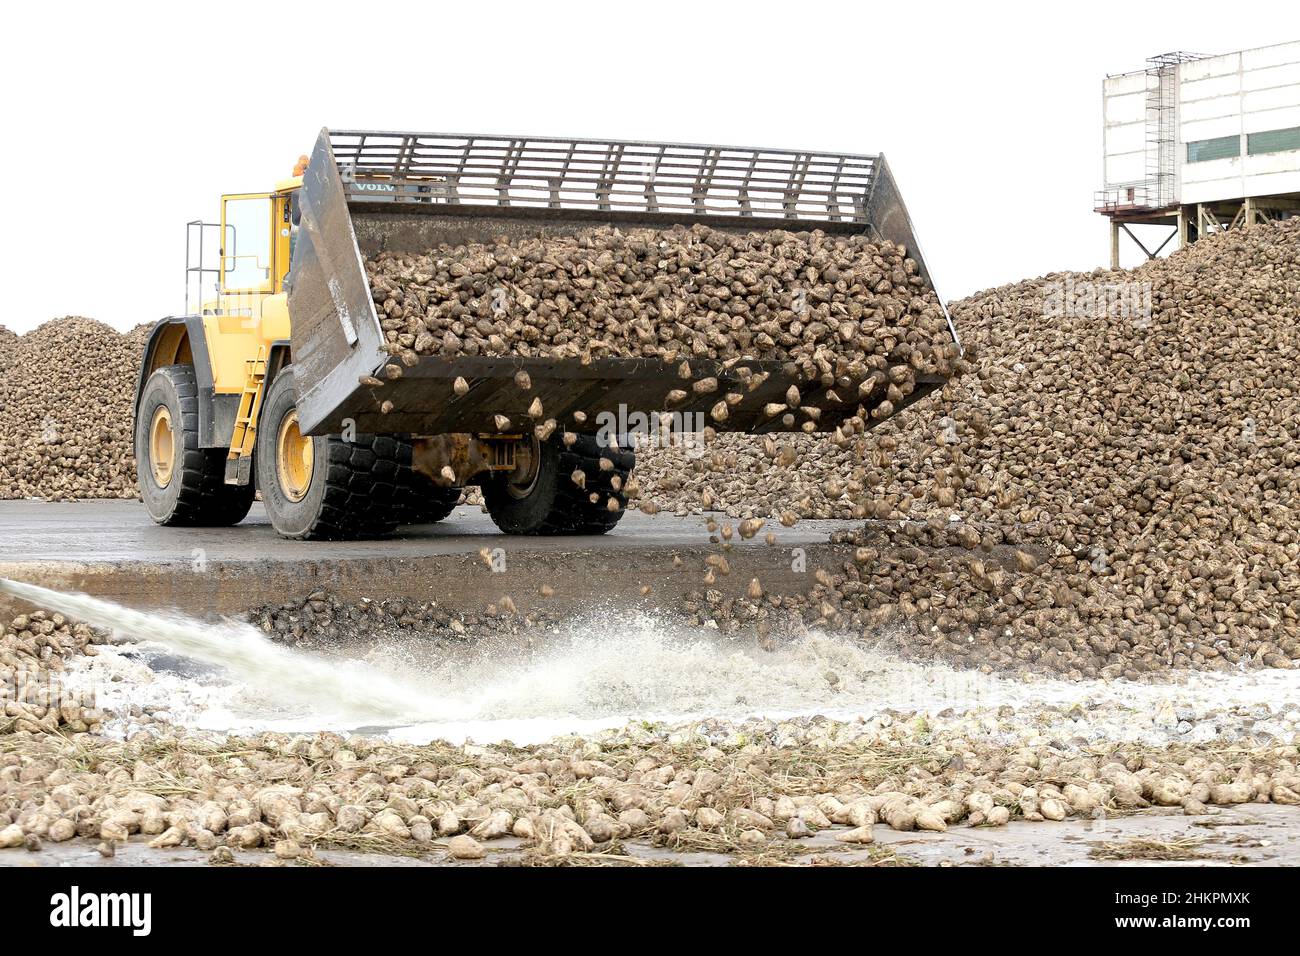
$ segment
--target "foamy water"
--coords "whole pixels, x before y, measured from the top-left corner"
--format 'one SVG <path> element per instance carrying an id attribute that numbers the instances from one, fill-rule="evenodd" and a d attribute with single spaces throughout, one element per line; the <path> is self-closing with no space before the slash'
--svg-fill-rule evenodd
<path id="1" fill-rule="evenodd" d="M 130 704 L 165 709 L 173 720 L 197 728 L 246 732 L 262 729 L 301 731 L 366 729 L 415 743 L 433 739 L 530 742 L 644 721 L 675 723 L 709 718 L 786 717 L 817 714 L 844 720 L 875 715 L 886 709 L 932 714 L 949 709 L 959 713 L 987 707 L 1109 702 L 1148 715 L 1168 700 L 1203 712 L 1232 705 L 1277 704 L 1300 699 L 1300 672 L 1276 671 L 1184 675 L 1176 685 L 1094 681 L 1016 680 L 900 660 L 884 647 L 818 632 L 782 643 L 771 653 L 713 630 L 667 625 L 651 613 L 594 613 L 537 635 L 532 644 L 489 636 L 452 651 L 412 636 L 377 639 L 324 654 L 280 646 L 249 624 L 201 622 L 176 613 L 140 612 L 84 595 L 68 595 L 31 585 L 0 581 L 0 590 L 114 631 L 134 643 L 108 647 L 76 663 L 69 681 L 95 690 L 103 708 Z M 177 656 L 205 665 L 198 668 L 176 667 Z"/>
<path id="2" fill-rule="evenodd" d="M 34 585 L 0 579 L 0 590 L 43 607 L 54 609 L 74 619 L 114 630 L 118 635 L 220 668 L 236 683 L 256 695 L 308 705 L 324 701 L 338 713 L 360 721 L 409 720 L 413 715 L 432 718 L 434 712 L 423 709 L 429 702 L 427 696 L 408 684 L 362 666 L 346 667 L 278 645 L 252 626 L 236 622 L 209 624 L 175 613 L 141 612 L 82 594 L 66 594 Z"/>

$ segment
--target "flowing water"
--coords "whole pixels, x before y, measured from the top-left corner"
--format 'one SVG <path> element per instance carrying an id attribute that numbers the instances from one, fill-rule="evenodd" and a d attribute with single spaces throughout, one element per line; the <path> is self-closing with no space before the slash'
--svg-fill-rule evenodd
<path id="1" fill-rule="evenodd" d="M 174 612 L 142 612 L 92 597 L 0 580 L 0 591 L 114 631 L 122 641 L 78 662 L 68 680 L 94 691 L 101 707 L 131 705 L 160 709 L 178 723 L 211 730 L 371 730 L 412 742 L 432 739 L 531 742 L 640 720 L 671 723 L 709 718 L 786 717 L 816 714 L 842 719 L 875 715 L 887 708 L 911 712 L 968 711 L 982 707 L 1112 702 L 1148 716 L 1171 695 L 1201 710 L 1299 699 L 1300 673 L 1278 671 L 1185 675 L 1177 685 L 1003 679 L 934 665 L 912 663 L 855 639 L 816 633 L 783 642 L 771 653 L 713 630 L 667 625 L 651 613 L 590 614 L 527 641 L 488 633 L 456 649 L 412 635 L 377 635 L 373 640 L 316 653 L 276 644 L 255 627 L 237 622 L 206 623 Z"/>
<path id="2" fill-rule="evenodd" d="M 142 612 L 82 594 L 66 594 L 34 585 L 0 579 L 0 590 L 38 605 L 62 612 L 70 618 L 114 630 L 118 634 L 146 645 L 155 644 L 174 654 L 223 669 L 230 678 L 261 694 L 279 695 L 304 704 L 322 700 L 359 720 L 389 720 L 420 713 L 428 699 L 413 687 L 370 670 L 342 668 L 326 660 L 299 653 L 274 643 L 254 627 L 236 622 L 208 624 L 173 613 Z"/>

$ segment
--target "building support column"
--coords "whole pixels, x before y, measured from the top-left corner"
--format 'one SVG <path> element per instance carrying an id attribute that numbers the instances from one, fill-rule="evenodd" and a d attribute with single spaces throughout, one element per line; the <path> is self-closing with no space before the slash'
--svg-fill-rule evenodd
<path id="1" fill-rule="evenodd" d="M 1112 270 L 1118 270 L 1120 267 L 1120 224 L 1114 219 L 1110 219 L 1110 246 L 1111 250 L 1110 259 L 1110 266 Z"/>
<path id="2" fill-rule="evenodd" d="M 1243 204 L 1244 216 L 1243 223 L 1243 227 L 1249 227 L 1255 224 L 1257 208 L 1253 197 L 1245 197 Z"/>
<path id="3" fill-rule="evenodd" d="M 1178 210 L 1177 223 L 1178 245 L 1179 249 L 1188 247 L 1188 236 L 1189 224 L 1186 212 L 1186 208 L 1180 205 Z"/>

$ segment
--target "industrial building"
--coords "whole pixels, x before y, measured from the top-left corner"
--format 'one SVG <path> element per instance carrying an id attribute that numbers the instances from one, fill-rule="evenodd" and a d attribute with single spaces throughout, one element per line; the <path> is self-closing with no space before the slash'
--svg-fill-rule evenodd
<path id="1" fill-rule="evenodd" d="M 1178 51 L 1149 58 L 1146 69 L 1107 77 L 1103 83 L 1103 189 L 1095 195 L 1094 209 L 1109 218 L 1111 268 L 1119 268 L 1121 234 L 1126 235 L 1151 259 L 1175 241 L 1182 246 L 1212 232 L 1300 214 L 1300 40 L 1210 57 Z M 1136 225 L 1161 225 L 1171 230 L 1160 244 L 1144 243 L 1129 227 Z"/>

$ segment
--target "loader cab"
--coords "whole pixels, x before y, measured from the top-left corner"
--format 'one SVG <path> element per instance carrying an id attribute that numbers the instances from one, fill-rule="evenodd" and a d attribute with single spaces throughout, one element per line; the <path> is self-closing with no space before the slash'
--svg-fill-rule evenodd
<path id="1" fill-rule="evenodd" d="M 283 294 L 299 222 L 298 204 L 301 176 L 278 183 L 272 192 L 227 194 L 221 197 L 221 215 L 217 222 L 194 221 L 187 223 L 185 315 L 258 314 L 263 296 Z"/>
<path id="2" fill-rule="evenodd" d="M 250 299 L 282 293 L 291 262 L 292 251 L 299 220 L 297 198 L 302 178 L 296 178 L 280 183 L 272 192 L 226 195 L 222 197 L 222 207 L 216 308 L 232 308 L 237 304 L 231 299 Z"/>
<path id="3" fill-rule="evenodd" d="M 298 198 L 302 182 L 301 174 L 279 181 L 268 191 L 225 194 L 221 197 L 219 221 L 188 223 L 186 315 L 202 329 L 190 331 L 191 346 L 205 350 L 215 396 L 238 396 L 250 385 L 250 363 L 264 362 L 291 338 L 286 287 L 298 221 Z"/>

